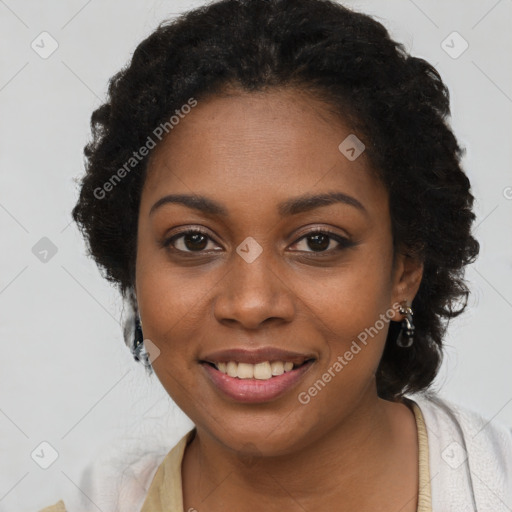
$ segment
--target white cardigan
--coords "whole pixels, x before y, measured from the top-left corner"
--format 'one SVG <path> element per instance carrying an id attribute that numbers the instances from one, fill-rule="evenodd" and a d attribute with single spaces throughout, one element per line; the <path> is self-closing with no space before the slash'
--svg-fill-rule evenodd
<path id="1" fill-rule="evenodd" d="M 428 437 L 432 503 L 432 512 L 512 512 L 512 429 L 495 421 L 490 422 L 477 413 L 457 405 L 432 393 L 407 395 L 417 403 L 423 414 Z M 79 501 L 84 495 L 79 492 L 72 496 L 63 496 L 67 512 L 88 512 L 99 509 L 105 512 L 140 512 L 150 485 L 157 470 L 169 450 L 169 443 L 163 443 L 157 450 L 145 451 L 139 442 L 135 450 L 127 444 L 126 449 L 118 444 L 115 454 L 107 454 L 93 464 L 85 471 L 79 488 L 95 503 L 93 507 L 90 500 Z M 131 451 L 130 460 L 135 462 L 129 463 L 125 455 Z M 144 451 L 144 455 L 136 455 L 137 451 Z"/>
<path id="2" fill-rule="evenodd" d="M 419 406 L 424 417 L 428 437 L 432 503 L 433 512 L 512 512 L 512 428 L 495 421 L 489 421 L 479 414 L 455 404 L 434 394 L 410 395 Z"/>

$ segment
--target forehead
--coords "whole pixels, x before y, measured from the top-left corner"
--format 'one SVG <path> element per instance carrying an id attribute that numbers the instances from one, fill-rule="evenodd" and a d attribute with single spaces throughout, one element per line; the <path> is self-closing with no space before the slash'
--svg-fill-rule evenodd
<path id="1" fill-rule="evenodd" d="M 370 164 L 364 152 L 352 162 L 340 151 L 339 146 L 353 132 L 339 115 L 335 114 L 328 104 L 308 94 L 293 90 L 272 90 L 258 93 L 233 93 L 199 101 L 197 106 L 179 122 L 153 151 L 149 163 L 143 198 L 158 199 L 163 193 L 191 193 L 212 194 L 233 204 L 273 201 L 278 190 L 281 197 L 336 190 L 356 196 L 362 202 L 375 203 L 384 201 L 382 186 L 370 171 Z"/>

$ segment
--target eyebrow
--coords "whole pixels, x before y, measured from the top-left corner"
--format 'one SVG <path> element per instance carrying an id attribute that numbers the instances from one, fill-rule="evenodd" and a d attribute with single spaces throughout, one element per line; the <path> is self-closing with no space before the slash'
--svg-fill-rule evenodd
<path id="1" fill-rule="evenodd" d="M 362 203 L 355 198 L 342 192 L 330 192 L 326 193 L 311 195 L 306 194 L 292 198 L 278 204 L 278 212 L 281 217 L 294 215 L 312 210 L 316 208 L 338 203 L 346 204 L 355 208 L 368 215 L 368 213 Z M 228 210 L 221 204 L 214 200 L 204 196 L 184 194 L 171 194 L 163 197 L 156 202 L 150 209 L 149 215 L 151 215 L 159 208 L 167 204 L 181 204 L 191 209 L 197 210 L 205 214 L 216 215 L 225 217 L 229 216 Z"/>

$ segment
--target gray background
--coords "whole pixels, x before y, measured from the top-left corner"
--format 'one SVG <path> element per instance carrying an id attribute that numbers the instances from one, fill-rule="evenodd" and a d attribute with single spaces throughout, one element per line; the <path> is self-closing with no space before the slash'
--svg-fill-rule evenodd
<path id="1" fill-rule="evenodd" d="M 123 448 L 124 442 L 173 445 L 191 424 L 165 394 L 155 376 L 149 380 L 124 346 L 119 320 L 123 308 L 116 291 L 103 280 L 93 262 L 86 257 L 84 244 L 69 216 L 78 194 L 74 179 L 83 173 L 82 147 L 89 137 L 89 116 L 104 98 L 108 79 L 127 62 L 136 45 L 164 19 L 203 1 L 74 0 L 70 1 L 0 0 L 1 57 L 0 68 L 0 225 L 2 240 L 0 267 L 0 331 L 2 351 L 0 366 L 0 511 L 29 512 L 77 493 L 84 468 L 98 457 Z M 376 16 L 409 51 L 434 63 L 450 88 L 454 131 L 467 150 L 464 161 L 476 198 L 477 225 L 475 233 L 481 244 L 481 256 L 466 272 L 472 291 L 468 311 L 450 325 L 444 364 L 436 385 L 442 395 L 495 421 L 512 424 L 512 389 L 510 371 L 512 347 L 509 323 L 512 316 L 512 89 L 510 68 L 512 0 L 433 0 L 346 1 L 351 6 Z M 58 459 L 45 471 L 30 456 L 44 440 L 58 452 Z M 45 30 L 58 42 L 58 49 L 45 60 L 30 45 Z M 58 251 L 44 263 L 33 254 L 33 247 L 46 236 Z M 445 51 L 447 43 L 453 55 L 461 50 L 463 42 L 449 35 L 456 31 L 469 43 L 468 49 L 455 59 Z"/>

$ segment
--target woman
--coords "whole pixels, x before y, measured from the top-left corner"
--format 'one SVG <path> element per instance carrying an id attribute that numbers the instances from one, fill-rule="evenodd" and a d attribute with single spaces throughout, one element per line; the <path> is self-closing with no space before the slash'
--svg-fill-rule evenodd
<path id="1" fill-rule="evenodd" d="M 140 471 L 137 488 L 126 486 L 131 499 L 119 498 L 114 509 L 170 512 L 234 510 L 436 511 L 510 510 L 512 506 L 512 432 L 428 392 L 441 363 L 443 340 L 449 319 L 463 313 L 469 291 L 464 281 L 464 267 L 475 260 L 480 246 L 471 234 L 473 195 L 460 163 L 462 151 L 446 122 L 449 112 L 449 93 L 435 69 L 422 59 L 411 57 L 374 19 L 325 0 L 222 0 L 163 24 L 138 47 L 129 66 L 111 80 L 108 101 L 92 115 L 93 141 L 86 147 L 87 169 L 73 214 L 98 265 L 133 307 L 131 348 L 196 426 L 168 453 L 150 460 Z M 65 510 L 62 501 L 47 510 Z"/>

